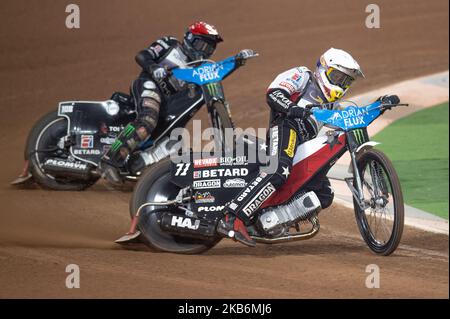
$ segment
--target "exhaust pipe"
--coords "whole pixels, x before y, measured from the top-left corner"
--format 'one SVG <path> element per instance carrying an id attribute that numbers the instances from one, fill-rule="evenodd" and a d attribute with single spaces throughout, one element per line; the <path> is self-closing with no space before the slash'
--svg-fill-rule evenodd
<path id="1" fill-rule="evenodd" d="M 300 232 L 295 233 L 284 236 L 273 238 L 269 238 L 257 236 L 249 236 L 252 238 L 257 242 L 263 243 L 266 244 L 274 244 L 288 242 L 303 240 L 309 239 L 315 236 L 319 232 L 320 228 L 320 226 L 319 221 L 317 216 L 314 216 L 314 217 L 310 219 L 312 226 L 311 230 L 307 232 L 302 233 Z"/>
<path id="2" fill-rule="evenodd" d="M 62 177 L 71 179 L 82 180 L 88 180 L 92 179 L 93 165 L 79 161 L 69 161 L 64 159 L 58 158 L 48 158 L 45 162 L 42 167 L 45 172 L 55 177 Z"/>

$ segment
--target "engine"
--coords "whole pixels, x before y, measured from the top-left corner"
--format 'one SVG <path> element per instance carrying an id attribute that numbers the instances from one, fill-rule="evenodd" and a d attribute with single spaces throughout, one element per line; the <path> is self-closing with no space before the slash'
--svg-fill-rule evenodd
<path id="1" fill-rule="evenodd" d="M 280 236 L 287 231 L 290 226 L 297 222 L 307 220 L 318 213 L 321 209 L 320 201 L 315 192 L 310 191 L 308 192 L 297 196 L 287 204 L 269 208 L 263 211 L 262 215 L 258 219 L 259 226 L 268 234 L 274 237 Z"/>

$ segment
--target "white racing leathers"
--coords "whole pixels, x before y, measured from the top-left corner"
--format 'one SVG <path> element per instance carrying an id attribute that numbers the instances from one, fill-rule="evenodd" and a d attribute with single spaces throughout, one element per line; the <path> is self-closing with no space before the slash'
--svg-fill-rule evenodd
<path id="1" fill-rule="evenodd" d="M 305 67 L 296 67 L 278 75 L 268 88 L 266 96 L 271 111 L 270 129 L 266 140 L 268 156 L 270 165 L 244 187 L 241 191 L 226 207 L 227 211 L 236 215 L 248 225 L 252 216 L 271 195 L 286 182 L 292 168 L 293 159 L 298 145 L 316 136 L 322 125 L 311 116 L 307 120 L 295 119 L 287 116 L 290 109 L 296 107 L 304 107 L 309 104 L 322 104 L 327 102 L 310 71 Z"/>

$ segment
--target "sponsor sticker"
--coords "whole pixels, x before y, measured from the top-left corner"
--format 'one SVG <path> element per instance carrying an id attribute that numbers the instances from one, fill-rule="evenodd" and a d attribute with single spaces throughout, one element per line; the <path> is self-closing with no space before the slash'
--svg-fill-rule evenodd
<path id="1" fill-rule="evenodd" d="M 201 189 L 220 188 L 221 186 L 221 180 L 219 179 L 209 179 L 211 180 L 207 180 L 195 181 L 193 183 L 193 188 L 196 189 Z"/>
<path id="2" fill-rule="evenodd" d="M 291 84 L 285 81 L 283 81 L 278 84 L 282 87 L 286 88 L 291 94 L 295 92 L 295 87 Z"/>
<path id="3" fill-rule="evenodd" d="M 74 151 L 73 149 L 73 154 L 76 155 L 100 155 L 101 153 L 101 151 L 96 149 L 75 149 Z"/>
<path id="4" fill-rule="evenodd" d="M 63 160 L 47 159 L 47 162 L 46 160 L 45 165 L 50 165 L 67 168 L 78 169 L 83 170 L 87 169 L 87 165 L 83 163 L 75 162 L 70 162 Z"/>
<path id="5" fill-rule="evenodd" d="M 93 148 L 94 142 L 94 136 L 92 135 L 81 135 L 81 148 L 85 149 L 92 148 Z"/>
<path id="6" fill-rule="evenodd" d="M 160 45 L 155 45 L 153 48 L 154 51 L 159 54 L 163 49 L 164 48 Z"/>
<path id="7" fill-rule="evenodd" d="M 297 81 L 298 81 L 302 78 L 300 74 L 301 73 L 294 73 L 293 77 L 292 75 L 292 80 Z"/>
<path id="8" fill-rule="evenodd" d="M 257 185 L 263 181 L 264 176 L 261 175 L 264 173 L 262 173 L 257 177 L 256 177 L 254 181 L 249 185 L 247 187 L 243 192 L 241 192 L 237 199 L 238 202 L 242 202 L 248 195 Z"/>
<path id="9" fill-rule="evenodd" d="M 200 81 L 200 82 L 204 82 L 209 81 L 220 79 L 220 73 L 219 75 L 220 70 L 224 69 L 224 66 L 219 64 L 216 64 L 212 65 L 203 65 L 205 66 L 195 68 L 192 74 L 193 77 L 198 77 Z"/>
<path id="10" fill-rule="evenodd" d="M 246 186 L 247 184 L 245 180 L 240 178 L 236 178 L 232 179 L 228 179 L 223 183 L 223 187 L 228 188 L 242 188 Z"/>
<path id="11" fill-rule="evenodd" d="M 279 133 L 278 126 L 274 126 L 271 130 L 271 156 L 273 156 L 277 155 L 278 151 L 279 135 Z"/>
<path id="12" fill-rule="evenodd" d="M 248 164 L 246 156 L 241 156 L 233 157 L 229 156 L 231 157 L 221 157 L 220 160 L 220 165 L 224 166 L 241 165 L 246 165 Z"/>
<path id="13" fill-rule="evenodd" d="M 113 137 L 102 137 L 104 138 L 100 138 L 100 141 L 101 143 L 110 145 L 113 144 L 116 139 Z"/>
<path id="14" fill-rule="evenodd" d="M 194 171 L 193 173 L 193 177 L 194 179 L 198 179 L 201 178 L 201 171 Z"/>
<path id="15" fill-rule="evenodd" d="M 195 204 L 196 203 L 214 203 L 215 201 L 215 197 L 209 192 L 196 192 L 194 195 Z"/>
<path id="16" fill-rule="evenodd" d="M 200 225 L 200 220 L 195 220 L 194 224 L 190 218 L 185 218 L 181 216 L 172 216 L 171 225 L 171 226 L 183 228 L 186 228 L 194 230 L 198 229 Z"/>
<path id="17" fill-rule="evenodd" d="M 210 167 L 214 167 L 219 165 L 219 161 L 218 158 L 205 158 L 203 159 L 194 159 L 194 168 L 201 168 Z"/>
<path id="18" fill-rule="evenodd" d="M 225 206 L 200 206 L 202 207 L 198 207 L 197 211 L 200 212 L 214 212 L 221 211 L 223 210 Z"/>
<path id="19" fill-rule="evenodd" d="M 290 128 L 289 142 L 288 147 L 284 150 L 287 155 L 291 158 L 295 157 L 294 156 L 294 152 L 296 143 L 297 134 L 295 130 L 291 129 Z"/>
<path id="20" fill-rule="evenodd" d="M 222 177 L 248 176 L 249 170 L 246 168 L 221 168 L 217 169 L 212 169 L 200 171 L 203 178 Z"/>
<path id="21" fill-rule="evenodd" d="M 73 105 L 62 105 L 61 109 L 61 113 L 72 113 L 73 111 Z"/>
<path id="22" fill-rule="evenodd" d="M 267 200 L 276 190 L 272 183 L 269 182 L 264 186 L 248 204 L 243 208 L 243 212 L 248 216 L 249 216 L 259 208 L 265 200 Z"/>
<path id="23" fill-rule="evenodd" d="M 109 131 L 112 132 L 119 132 L 123 130 L 124 128 L 124 126 L 109 126 Z"/>

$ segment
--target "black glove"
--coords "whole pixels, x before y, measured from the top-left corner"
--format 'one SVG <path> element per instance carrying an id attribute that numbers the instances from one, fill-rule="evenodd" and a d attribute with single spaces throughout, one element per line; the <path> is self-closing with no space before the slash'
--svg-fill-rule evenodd
<path id="1" fill-rule="evenodd" d="M 311 111 L 308 109 L 301 107 L 291 107 L 288 113 L 288 117 L 294 118 L 298 118 L 304 120 L 308 118 L 311 114 Z"/>
<path id="2" fill-rule="evenodd" d="M 400 103 L 400 99 L 399 98 L 397 95 L 383 95 L 385 96 L 381 96 L 375 101 L 377 101 L 381 102 L 382 106 L 381 114 L 382 114 L 387 110 L 389 110 L 394 106 Z"/>
<path id="3" fill-rule="evenodd" d="M 382 104 L 387 105 L 395 105 L 400 103 L 400 98 L 396 95 L 383 95 L 385 96 L 381 96 L 375 101 L 380 101 Z"/>

